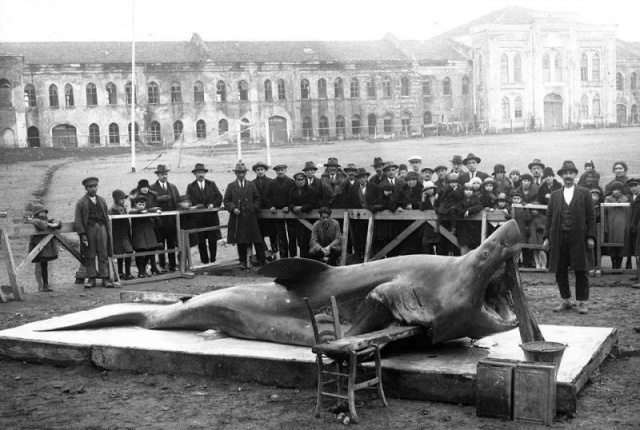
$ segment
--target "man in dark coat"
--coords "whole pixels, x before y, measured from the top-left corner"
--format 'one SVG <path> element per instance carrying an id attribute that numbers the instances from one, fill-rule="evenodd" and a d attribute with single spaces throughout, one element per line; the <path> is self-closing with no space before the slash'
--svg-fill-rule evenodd
<path id="1" fill-rule="evenodd" d="M 313 188 L 308 185 L 306 174 L 302 172 L 294 174 L 295 186 L 290 192 L 289 197 L 289 209 L 293 214 L 300 215 L 310 211 L 317 207 L 317 197 Z M 295 220 L 295 235 L 301 258 L 308 258 L 309 254 L 309 249 L 310 233 L 306 226 Z"/>
<path id="2" fill-rule="evenodd" d="M 588 313 L 589 287 L 587 273 L 588 269 L 587 254 L 595 246 L 596 232 L 595 211 L 591 198 L 591 193 L 586 188 L 576 185 L 575 181 L 578 171 L 573 161 L 565 161 L 557 173 L 563 178 L 563 188 L 553 191 L 550 196 L 546 219 L 543 245 L 549 249 L 549 272 L 556 272 L 556 279 L 563 302 L 553 311 L 558 312 L 572 309 L 568 272 L 570 266 L 575 273 L 576 283 L 576 298 L 579 302 L 578 311 L 582 314 Z"/>
<path id="3" fill-rule="evenodd" d="M 363 168 L 359 168 L 356 174 L 357 182 L 356 186 L 351 187 L 350 194 L 351 192 L 350 208 L 365 209 L 375 212 L 379 211 L 383 209 L 382 197 L 380 189 L 376 184 L 369 180 L 370 173 Z M 355 254 L 363 261 L 366 244 L 367 226 L 367 221 L 353 220 L 353 235 L 354 241 L 353 245 Z"/>
<path id="4" fill-rule="evenodd" d="M 317 167 L 312 161 L 307 161 L 302 171 L 303 171 L 307 178 L 307 183 L 310 189 L 312 189 L 317 199 L 318 205 L 323 206 L 329 206 L 331 200 L 333 196 L 333 190 L 331 185 L 328 181 L 324 181 L 316 177 Z"/>
<path id="5" fill-rule="evenodd" d="M 195 176 L 196 180 L 188 185 L 186 190 L 186 194 L 191 200 L 192 205 L 199 209 L 220 207 L 222 203 L 222 195 L 214 181 L 204 179 L 208 171 L 202 163 L 197 163 L 192 172 Z M 219 230 L 214 230 L 197 233 L 198 247 L 201 263 L 206 264 L 215 262 L 217 255 L 217 241 L 221 238 L 221 234 Z M 220 224 L 217 212 L 212 212 L 198 214 L 194 220 L 198 228 L 217 226 Z"/>
<path id="6" fill-rule="evenodd" d="M 381 157 L 375 157 L 372 166 L 375 171 L 375 175 L 368 180 L 377 185 L 379 185 L 386 177 L 383 171 L 385 164 Z"/>
<path id="7" fill-rule="evenodd" d="M 86 194 L 78 200 L 76 204 L 74 218 L 74 227 L 80 238 L 81 250 L 85 260 L 85 267 L 88 280 L 85 284 L 85 288 L 92 288 L 96 286 L 96 278 L 103 278 L 103 287 L 110 288 L 114 286 L 109 277 L 108 259 L 111 254 L 111 248 L 109 238 L 108 207 L 105 199 L 97 195 L 99 179 L 95 177 L 90 177 L 83 180 L 82 184 L 85 188 Z M 96 271 L 96 256 L 98 260 L 98 268 Z"/>
<path id="8" fill-rule="evenodd" d="M 230 213 L 228 226 L 227 243 L 237 245 L 239 260 L 243 270 L 248 267 L 247 255 L 250 245 L 254 245 L 257 257 L 260 265 L 266 264 L 262 238 L 256 214 L 261 206 L 261 198 L 257 188 L 252 182 L 246 180 L 246 174 L 248 170 L 243 163 L 238 163 L 234 170 L 236 180 L 228 184 L 224 198 L 224 207 Z"/>
<path id="9" fill-rule="evenodd" d="M 286 175 L 287 165 L 280 164 L 273 167 L 277 177 L 271 181 L 268 185 L 266 193 L 266 197 L 271 206 L 270 210 L 272 214 L 276 214 L 277 210 L 281 210 L 285 213 L 289 213 L 289 196 L 292 189 L 295 188 L 295 181 Z M 297 257 L 297 250 L 295 234 L 295 220 L 274 220 L 278 245 L 279 255 L 280 258 Z"/>
<path id="10" fill-rule="evenodd" d="M 155 172 L 158 178 L 149 188 L 156 193 L 159 206 L 162 211 L 173 211 L 177 210 L 177 205 L 180 195 L 177 187 L 173 184 L 168 182 L 168 175 L 170 171 L 165 165 L 159 164 Z M 161 247 L 169 249 L 176 248 L 177 244 L 177 238 L 175 218 L 172 216 L 158 217 L 156 227 L 156 238 Z M 174 252 L 168 253 L 168 269 L 166 263 L 165 254 L 159 254 L 158 258 L 160 270 L 174 272 L 176 269 L 176 256 Z"/>
<path id="11" fill-rule="evenodd" d="M 477 170 L 478 165 L 481 161 L 481 158 L 476 156 L 472 153 L 469 153 L 466 158 L 461 161 L 465 166 L 467 168 L 467 172 L 460 172 L 458 179 L 461 185 L 465 184 L 475 177 L 479 178 L 483 181 L 489 176 L 487 173 Z"/>
<path id="12" fill-rule="evenodd" d="M 636 264 L 637 274 L 630 279 L 633 281 L 640 281 L 640 236 L 639 232 L 640 228 L 640 178 L 629 178 L 626 183 L 632 193 L 629 211 L 626 222 L 624 235 L 625 239 L 624 246 L 624 250 L 629 263 L 635 254 Z M 640 284 L 635 284 L 633 288 L 640 288 Z"/>
<path id="13" fill-rule="evenodd" d="M 252 168 L 257 177 L 252 181 L 258 190 L 261 198 L 261 209 L 270 209 L 272 205 L 267 196 L 267 191 L 269 184 L 273 179 L 266 176 L 266 172 L 269 168 L 269 166 L 262 162 L 257 162 Z M 274 256 L 278 249 L 278 244 L 277 240 L 275 220 L 258 218 L 258 223 L 263 240 L 263 247 L 266 252 L 267 248 L 263 237 L 269 237 L 271 246 L 271 251 Z"/>

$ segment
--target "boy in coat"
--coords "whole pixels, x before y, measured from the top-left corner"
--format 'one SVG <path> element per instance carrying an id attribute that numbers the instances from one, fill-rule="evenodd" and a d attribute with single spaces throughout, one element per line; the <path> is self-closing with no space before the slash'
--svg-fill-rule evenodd
<path id="1" fill-rule="evenodd" d="M 50 287 L 48 272 L 48 262 L 58 258 L 58 245 L 52 238 L 32 260 L 35 264 L 35 275 L 38 282 L 38 291 L 45 292 L 49 292 L 53 291 Z M 40 204 L 35 204 L 32 209 L 32 217 L 29 221 L 40 231 L 44 231 L 48 229 L 60 229 L 62 225 L 61 221 L 48 217 L 48 209 L 44 206 Z M 39 235 L 34 235 L 30 237 L 29 248 L 29 253 L 36 247 L 45 236 Z"/>
<path id="2" fill-rule="evenodd" d="M 132 227 L 132 243 L 133 247 L 136 252 L 145 252 L 159 249 L 159 244 L 155 232 L 155 220 L 151 217 L 140 217 L 138 218 L 133 218 L 131 223 Z M 155 255 L 147 255 L 145 256 L 136 256 L 135 259 L 138 270 L 138 278 L 144 278 L 150 276 L 146 271 L 147 262 L 151 264 L 151 273 L 156 274 L 160 274 L 156 264 Z M 130 211 L 131 214 L 146 214 L 150 212 L 147 209 L 147 198 L 140 194 L 135 201 L 135 208 Z M 156 212 L 160 213 L 162 211 L 158 208 L 154 208 Z"/>
<path id="3" fill-rule="evenodd" d="M 131 224 L 129 219 L 112 219 L 112 236 L 113 250 L 114 254 L 129 254 L 133 253 L 131 233 Z M 127 215 L 127 210 L 125 203 L 127 196 L 122 190 L 117 189 L 112 192 L 114 202 L 109 211 L 109 215 Z M 133 279 L 130 271 L 131 267 L 132 258 L 130 257 L 118 257 L 117 260 L 118 275 L 120 279 L 129 280 Z"/>

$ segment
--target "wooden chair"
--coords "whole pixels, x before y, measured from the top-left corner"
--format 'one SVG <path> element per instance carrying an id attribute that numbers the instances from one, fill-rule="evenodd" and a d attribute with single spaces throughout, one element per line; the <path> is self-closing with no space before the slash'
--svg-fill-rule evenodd
<path id="1" fill-rule="evenodd" d="M 355 406 L 355 392 L 364 389 L 377 389 L 378 395 L 385 407 L 389 407 L 382 386 L 380 349 L 378 344 L 362 347 L 355 346 L 346 352 L 327 355 L 322 346 L 333 340 L 343 339 L 340 325 L 338 308 L 335 297 L 331 295 L 331 302 L 332 316 L 324 314 L 316 314 L 312 308 L 308 297 L 303 297 L 309 312 L 316 344 L 311 351 L 316 352 L 317 378 L 317 400 L 315 416 L 319 418 L 322 401 L 322 396 L 346 400 L 348 403 L 351 419 L 355 423 L 359 422 Z M 373 370 L 363 368 L 358 361 L 370 358 L 373 354 L 375 361 L 375 369 Z M 333 328 L 319 330 L 319 323 L 332 323 Z M 334 387 L 333 391 L 329 391 L 325 387 Z M 346 384 L 346 394 L 343 394 L 343 388 Z"/>

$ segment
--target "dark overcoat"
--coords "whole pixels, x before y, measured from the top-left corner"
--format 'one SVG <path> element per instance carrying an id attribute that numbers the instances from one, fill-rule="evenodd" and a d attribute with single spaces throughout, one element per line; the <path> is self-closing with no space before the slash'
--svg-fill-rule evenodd
<path id="1" fill-rule="evenodd" d="M 129 219 L 112 219 L 112 228 L 113 250 L 114 254 L 132 253 L 133 251 L 131 233 L 131 224 Z M 128 213 L 126 207 L 113 204 L 109 211 L 109 215 L 124 215 Z"/>
<path id="2" fill-rule="evenodd" d="M 81 240 L 87 236 L 88 220 L 91 201 L 88 195 L 86 194 L 77 201 L 74 213 L 74 227 Z M 103 214 L 106 224 L 107 235 L 110 236 L 110 227 L 108 221 L 108 207 L 105 199 L 98 195 L 96 195 L 96 201 L 99 208 Z M 107 241 L 107 253 L 110 257 L 112 253 L 111 241 Z"/>
<path id="3" fill-rule="evenodd" d="M 289 196 L 291 189 L 295 188 L 295 181 L 286 176 L 284 178 L 277 177 L 267 185 L 266 198 L 271 205 L 277 209 L 282 209 L 288 206 L 289 202 Z"/>
<path id="4" fill-rule="evenodd" d="M 253 182 L 246 180 L 244 182 L 244 188 L 241 188 L 237 180 L 228 184 L 223 200 L 225 209 L 230 213 L 228 226 L 227 243 L 232 244 L 238 243 L 245 244 L 262 242 L 262 236 L 258 224 L 257 212 L 261 205 L 261 198 L 257 188 Z M 236 215 L 232 212 L 237 208 L 241 211 L 241 215 Z"/>
<path id="5" fill-rule="evenodd" d="M 43 248 L 40 252 L 32 261 L 33 263 L 50 261 L 58 258 L 58 246 L 55 239 L 51 239 Z M 48 230 L 48 223 L 59 223 L 57 229 L 61 229 L 62 223 L 58 220 L 52 218 L 45 220 L 33 217 L 30 221 L 38 230 L 43 231 Z M 30 252 L 46 237 L 43 235 L 34 235 L 30 237 L 28 252 Z"/>
<path id="6" fill-rule="evenodd" d="M 135 250 L 148 250 L 160 248 L 155 231 L 156 218 L 148 217 L 141 217 L 131 219 L 132 245 Z M 141 210 L 133 209 L 128 213 L 133 214 L 138 214 L 143 213 Z"/>
<path id="7" fill-rule="evenodd" d="M 570 266 L 575 271 L 588 271 L 587 256 L 588 248 L 587 241 L 589 237 L 596 241 L 596 233 L 595 210 L 591 198 L 590 190 L 576 185 L 573 197 L 569 206 L 573 217 L 573 228 L 568 234 L 568 240 L 571 245 L 570 250 L 571 259 Z M 549 201 L 545 225 L 544 238 L 549 238 L 549 272 L 556 272 L 558 266 L 562 231 L 563 192 L 564 187 L 552 192 Z"/>
<path id="8" fill-rule="evenodd" d="M 640 255 L 640 236 L 638 232 L 640 229 L 640 194 L 631 201 L 629 211 L 626 222 L 625 229 L 624 254 L 627 256 Z"/>
<path id="9" fill-rule="evenodd" d="M 192 205 L 200 209 L 207 208 L 209 204 L 212 204 L 214 208 L 221 207 L 223 199 L 222 195 L 214 181 L 212 181 L 205 179 L 204 182 L 205 183 L 204 190 L 201 190 L 197 180 L 194 181 L 187 186 L 186 194 L 190 197 Z M 197 227 L 208 227 L 220 225 L 218 214 L 217 212 L 210 212 L 208 213 L 204 213 L 194 214 L 194 221 Z M 221 239 L 221 235 L 220 230 L 214 230 L 217 239 Z"/>

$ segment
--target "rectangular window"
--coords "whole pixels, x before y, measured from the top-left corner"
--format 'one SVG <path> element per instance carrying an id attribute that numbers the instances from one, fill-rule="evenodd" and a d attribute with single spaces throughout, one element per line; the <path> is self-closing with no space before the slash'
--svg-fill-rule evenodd
<path id="1" fill-rule="evenodd" d="M 174 103 L 182 103 L 181 92 L 181 86 L 178 84 L 173 84 L 171 87 L 171 102 Z"/>
<path id="2" fill-rule="evenodd" d="M 424 79 L 422 82 L 422 95 L 426 97 L 430 97 L 431 95 L 431 81 L 428 79 Z"/>
<path id="3" fill-rule="evenodd" d="M 285 81 L 283 80 L 279 80 L 278 83 L 278 100 L 284 100 L 286 99 L 285 88 Z"/>
<path id="4" fill-rule="evenodd" d="M 367 82 L 367 97 L 371 99 L 375 99 L 376 97 L 376 89 L 375 82 L 373 79 Z"/>
<path id="5" fill-rule="evenodd" d="M 108 97 L 108 104 L 111 105 L 116 105 L 117 103 L 117 97 L 116 90 L 115 86 L 109 86 L 107 87 Z"/>
<path id="6" fill-rule="evenodd" d="M 383 127 L 384 133 L 392 133 L 393 129 L 392 124 L 392 119 L 390 118 L 384 118 L 383 123 Z"/>

